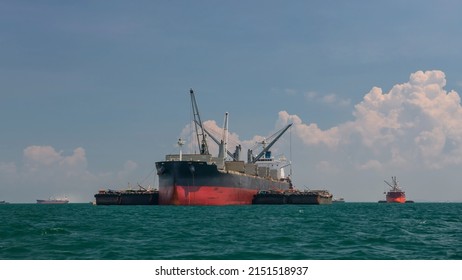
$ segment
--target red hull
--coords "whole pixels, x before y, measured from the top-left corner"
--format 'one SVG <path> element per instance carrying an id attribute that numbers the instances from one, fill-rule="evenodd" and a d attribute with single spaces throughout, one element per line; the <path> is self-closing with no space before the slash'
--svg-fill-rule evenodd
<path id="1" fill-rule="evenodd" d="M 162 189 L 159 198 L 159 204 L 164 205 L 239 205 L 252 204 L 252 200 L 257 191 L 257 190 L 251 189 L 215 186 L 178 186 L 168 189 L 174 193 L 162 193 Z"/>
<path id="2" fill-rule="evenodd" d="M 386 201 L 389 203 L 405 203 L 406 201 L 405 193 L 403 192 L 388 192 L 386 197 Z"/>

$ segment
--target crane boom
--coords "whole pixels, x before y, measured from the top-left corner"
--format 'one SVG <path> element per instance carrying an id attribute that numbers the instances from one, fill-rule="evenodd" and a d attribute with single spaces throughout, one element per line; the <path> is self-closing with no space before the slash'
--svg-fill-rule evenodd
<path id="1" fill-rule="evenodd" d="M 388 182 L 385 180 L 384 181 L 385 183 L 392 188 L 393 188 L 393 185 L 392 185 Z"/>
<path id="2" fill-rule="evenodd" d="M 205 135 L 204 130 L 200 116 L 199 111 L 195 97 L 194 92 L 191 88 L 190 90 L 191 102 L 195 127 L 198 146 L 199 146 L 199 150 L 201 155 L 208 155 L 209 153 L 208 147 L 206 139 L 206 133 Z"/>
<path id="3" fill-rule="evenodd" d="M 392 179 L 393 185 L 386 181 L 384 181 L 387 185 L 391 187 L 393 191 L 399 190 L 400 188 L 398 184 L 398 182 L 396 178 L 396 176 L 392 176 Z"/>
<path id="4" fill-rule="evenodd" d="M 220 145 L 220 141 L 215 137 L 214 137 L 212 133 L 210 133 L 205 127 L 203 128 L 206 134 L 218 145 Z M 234 159 L 232 160 L 239 160 L 234 157 L 233 153 L 232 153 L 228 150 L 226 149 L 227 154 L 232 158 Z"/>
<path id="5" fill-rule="evenodd" d="M 275 139 L 268 144 L 268 146 L 263 149 L 252 161 L 252 163 L 256 163 L 272 146 L 285 132 L 288 128 L 292 126 L 292 124 L 290 124 L 283 128 L 279 133 L 275 138 Z"/>

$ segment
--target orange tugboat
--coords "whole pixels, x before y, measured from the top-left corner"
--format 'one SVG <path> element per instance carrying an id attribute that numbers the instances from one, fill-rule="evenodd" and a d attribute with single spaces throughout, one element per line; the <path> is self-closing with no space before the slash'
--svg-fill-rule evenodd
<path id="1" fill-rule="evenodd" d="M 391 190 L 386 193 L 386 202 L 389 203 L 406 203 L 406 198 L 405 193 L 398 184 L 398 182 L 396 178 L 396 176 L 392 176 L 392 184 L 386 181 L 384 181 L 387 185 L 391 187 Z"/>

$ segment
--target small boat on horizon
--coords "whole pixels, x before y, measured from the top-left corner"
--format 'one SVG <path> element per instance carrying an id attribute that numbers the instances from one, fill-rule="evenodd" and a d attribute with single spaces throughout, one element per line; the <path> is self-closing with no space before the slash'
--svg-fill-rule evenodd
<path id="1" fill-rule="evenodd" d="M 334 198 L 336 199 L 332 199 L 332 203 L 345 203 L 345 202 L 344 198 Z"/>
<path id="2" fill-rule="evenodd" d="M 383 194 L 386 194 L 386 201 L 380 201 L 378 202 L 395 203 L 406 203 L 406 197 L 405 193 L 401 188 L 398 183 L 396 176 L 392 176 L 392 183 L 385 181 L 384 181 L 391 189 L 387 192 Z"/>

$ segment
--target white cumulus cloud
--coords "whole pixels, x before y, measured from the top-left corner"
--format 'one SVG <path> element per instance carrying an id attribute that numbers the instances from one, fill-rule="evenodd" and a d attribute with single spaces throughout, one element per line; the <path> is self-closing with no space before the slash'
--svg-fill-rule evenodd
<path id="1" fill-rule="evenodd" d="M 297 115 L 291 115 L 284 110 L 279 113 L 278 124 L 294 123 L 296 135 L 308 146 L 324 145 L 333 150 L 340 148 L 345 149 L 351 148 L 351 153 L 358 153 L 357 148 L 365 149 L 365 155 L 357 165 L 360 169 L 377 169 L 384 165 L 410 165 L 421 164 L 427 168 L 437 169 L 449 165 L 462 163 L 462 109 L 458 93 L 454 91 L 447 92 L 444 88 L 446 84 L 445 74 L 441 71 L 418 71 L 412 74 L 408 82 L 396 85 L 388 92 L 383 92 L 381 88 L 374 87 L 366 94 L 361 102 L 355 105 L 353 113 L 355 120 L 343 123 L 325 130 L 320 129 L 316 123 L 305 124 Z"/>
<path id="2" fill-rule="evenodd" d="M 42 175 L 47 175 L 47 173 L 54 176 L 57 172 L 69 176 L 73 175 L 78 176 L 84 175 L 86 173 L 87 161 L 84 149 L 80 147 L 75 149 L 71 155 L 65 156 L 62 151 L 56 151 L 52 146 L 41 146 L 33 145 L 24 149 L 23 154 L 26 169 L 25 172 L 41 172 Z"/>

